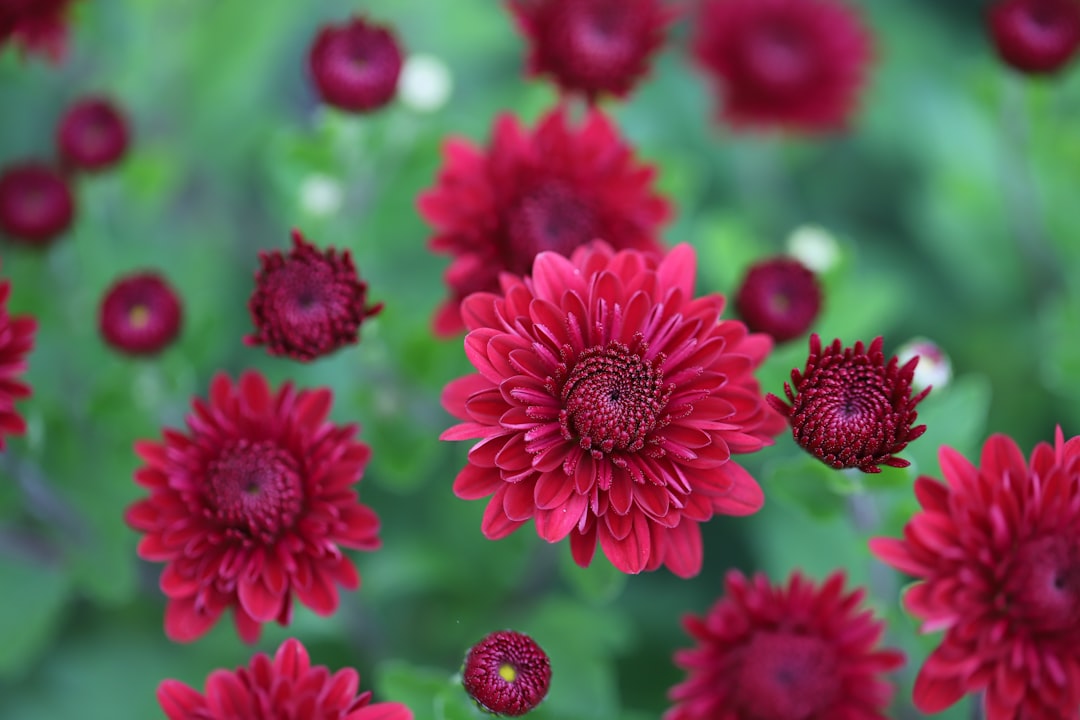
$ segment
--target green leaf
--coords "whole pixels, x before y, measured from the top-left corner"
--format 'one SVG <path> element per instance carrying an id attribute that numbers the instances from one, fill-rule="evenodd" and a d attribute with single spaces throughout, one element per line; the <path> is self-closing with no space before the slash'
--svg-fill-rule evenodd
<path id="1" fill-rule="evenodd" d="M 614 601 L 622 592 L 626 585 L 628 576 L 617 568 L 605 558 L 595 558 L 588 568 L 582 568 L 575 563 L 569 550 L 561 553 L 559 563 L 560 574 L 581 598 L 596 605 L 603 605 Z"/>
<path id="2" fill-rule="evenodd" d="M 18 676 L 33 666 L 35 660 L 46 649 L 60 622 L 70 594 L 70 580 L 57 568 L 31 564 L 0 556 L 0 586 L 3 590 L 3 611 L 0 618 L 0 676 Z"/>
<path id="3" fill-rule="evenodd" d="M 381 701 L 405 703 L 413 712 L 416 720 L 440 720 L 444 717 L 437 712 L 437 698 L 452 690 L 464 695 L 460 682 L 455 676 L 450 676 L 443 670 L 420 667 L 401 660 L 389 660 L 381 663 L 376 670 L 375 685 Z"/>

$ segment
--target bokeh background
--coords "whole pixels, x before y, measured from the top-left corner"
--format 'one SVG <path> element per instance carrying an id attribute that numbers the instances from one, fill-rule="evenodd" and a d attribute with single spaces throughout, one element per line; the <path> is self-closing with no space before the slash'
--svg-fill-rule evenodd
<path id="1" fill-rule="evenodd" d="M 75 5 L 70 59 L 58 68 L 7 49 L 0 53 L 0 163 L 52 155 L 53 129 L 65 105 L 90 92 L 109 94 L 126 108 L 136 133 L 131 154 L 113 173 L 79 179 L 76 227 L 44 253 L 0 243 L 3 275 L 13 281 L 12 311 L 37 315 L 40 327 L 28 374 L 35 396 L 19 405 L 31 428 L 0 456 L 0 719 L 135 720 L 161 716 L 154 694 L 160 680 L 174 677 L 200 688 L 211 669 L 246 664 L 254 649 L 240 643 L 228 618 L 193 645 L 173 645 L 163 635 L 159 569 L 138 561 L 122 510 L 135 499 L 133 442 L 183 423 L 192 395 L 204 395 L 214 372 L 258 367 L 275 381 L 334 388 L 334 420 L 359 423 L 374 452 L 360 495 L 383 518 L 383 550 L 355 556 L 364 584 L 328 619 L 299 607 L 292 627 L 267 626 L 258 649 L 270 652 L 288 635 L 301 638 L 318 664 L 357 667 L 377 698 L 407 702 L 420 720 L 466 717 L 452 680 L 467 647 L 491 630 L 509 627 L 532 633 L 553 658 L 554 684 L 536 719 L 656 720 L 667 706 L 664 693 L 684 676 L 671 662 L 672 650 L 690 645 L 679 618 L 709 608 L 729 567 L 766 571 L 778 582 L 796 567 L 819 579 L 838 567 L 871 589 L 870 603 L 889 620 L 889 642 L 909 653 L 891 717 L 911 719 L 910 682 L 937 637 L 922 637 L 897 602 L 903 580 L 871 559 L 864 541 L 873 534 L 896 534 L 915 507 L 910 488 L 916 473 L 938 474 L 936 449 L 945 443 L 972 457 L 993 431 L 1012 435 L 1026 452 L 1061 424 L 1068 437 L 1080 429 L 1080 273 L 1075 177 L 1080 163 L 1080 71 L 1033 83 L 1003 69 L 987 44 L 979 0 L 855 0 L 875 33 L 877 58 L 858 118 L 849 135 L 812 140 L 731 134 L 713 122 L 714 98 L 686 57 L 687 20 L 675 26 L 649 80 L 626 103 L 606 105 L 642 158 L 659 166 L 659 185 L 678 211 L 664 238 L 699 250 L 699 291 L 732 293 L 749 262 L 783 250 L 789 233 L 807 223 L 825 228 L 839 244 L 839 261 L 823 275 L 827 307 L 815 329 L 848 344 L 883 334 L 889 352 L 914 335 L 932 338 L 951 356 L 956 376 L 919 406 L 928 431 L 904 453 L 914 467 L 871 477 L 832 472 L 805 455 L 787 438 L 744 461 L 767 493 L 765 510 L 747 519 L 717 518 L 705 528 L 705 568 L 686 582 L 665 571 L 627 578 L 600 555 L 588 571 L 572 565 L 567 545 L 545 545 L 528 525 L 506 541 L 487 542 L 479 531 L 484 502 L 460 502 L 450 491 L 468 446 L 436 439 L 451 422 L 437 401 L 445 382 L 469 371 L 460 340 L 436 341 L 429 331 L 446 259 L 430 255 L 413 199 L 435 181 L 443 138 L 455 134 L 485 143 L 495 115 L 509 110 L 530 123 L 557 100 L 549 84 L 522 79 L 524 47 L 504 9 L 491 0 L 396 0 L 392 3 L 86 0 Z M 306 366 L 242 345 L 258 249 L 287 248 L 294 226 L 319 245 L 349 248 L 383 313 L 363 327 L 361 344 Z M 428 112 L 398 102 L 372 117 L 352 118 L 320 108 L 305 75 L 306 50 L 318 27 L 357 11 L 394 26 L 406 50 L 439 57 L 454 80 L 448 103 Z M 114 277 L 141 268 L 161 269 L 184 296 L 186 318 L 181 340 L 155 361 L 134 361 L 112 354 L 97 336 L 95 308 Z M 802 338 L 778 349 L 759 375 L 765 390 L 780 393 L 787 374 L 806 360 Z M 968 717 L 967 701 L 939 717 Z"/>

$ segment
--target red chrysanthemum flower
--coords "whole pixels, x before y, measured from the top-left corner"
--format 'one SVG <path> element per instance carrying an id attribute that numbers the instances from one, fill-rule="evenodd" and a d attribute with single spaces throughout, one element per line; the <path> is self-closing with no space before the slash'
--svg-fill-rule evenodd
<path id="1" fill-rule="evenodd" d="M 137 441 L 135 451 L 146 464 L 135 473 L 136 482 L 151 491 L 150 497 L 137 502 L 125 512 L 128 525 L 146 534 L 137 547 L 140 558 L 166 563 L 159 585 L 169 600 L 164 622 L 167 636 L 174 641 L 187 642 L 204 635 L 226 609 L 232 607 L 238 634 L 247 642 L 257 641 L 263 623 L 275 620 L 284 625 L 290 623 L 293 595 L 318 614 L 328 615 L 338 607 L 338 585 L 351 590 L 360 586 L 356 567 L 340 548 L 374 550 L 380 546 L 376 513 L 358 501 L 355 487 L 371 454 L 368 446 L 355 440 L 356 425 L 337 426 L 327 421 L 333 395 L 329 389 L 296 391 L 288 382 L 274 394 L 261 374 L 249 370 L 235 385 L 221 373 L 212 382 L 209 401 L 194 399 L 188 434 L 167 428 L 163 442 Z"/>
<path id="2" fill-rule="evenodd" d="M 247 668 L 241 667 L 234 671 L 216 670 L 207 677 L 205 695 L 176 680 L 163 681 L 157 691 L 158 701 L 168 720 L 413 720 L 413 713 L 401 703 L 370 703 L 372 691 L 359 692 L 359 673 L 350 667 L 331 674 L 327 666 L 312 666 L 306 649 L 298 639 L 289 638 L 278 648 L 273 659 L 263 653 L 255 654 Z"/>
<path id="3" fill-rule="evenodd" d="M 10 166 L 0 174 L 0 230 L 15 242 L 39 247 L 47 245 L 68 229 L 73 221 L 75 212 L 75 201 L 67 180 L 63 175 L 47 165 L 34 161 L 29 161 Z"/>
<path id="4" fill-rule="evenodd" d="M 66 58 L 67 48 L 67 12 L 72 0 L 0 0 L 0 50 L 6 42 L 11 41 L 19 45 L 24 53 L 31 53 L 43 56 L 56 64 Z"/>
<path id="5" fill-rule="evenodd" d="M 466 656 L 462 673 L 463 684 L 467 693 L 487 712 L 514 717 L 524 715 L 537 707 L 547 694 L 551 678 L 551 667 L 549 657 L 530 636 L 513 631 L 498 631 L 488 635 L 470 649 Z"/>
<path id="6" fill-rule="evenodd" d="M 498 290 L 500 273 L 527 274 L 538 252 L 549 250 L 565 255 L 599 237 L 617 249 L 630 248 L 661 254 L 664 250 L 656 238 L 659 227 L 671 217 L 670 204 L 653 190 L 654 167 L 637 163 L 630 147 L 619 137 L 616 126 L 595 108 L 589 112 L 579 130 L 568 126 L 565 109 L 559 108 L 542 119 L 534 133 L 527 132 L 513 116 L 503 115 L 496 123 L 491 147 L 486 153 L 459 139 L 451 139 L 444 148 L 446 163 L 440 172 L 437 186 L 419 195 L 420 212 L 436 232 L 430 243 L 431 250 L 455 256 L 445 276 L 451 295 L 436 314 L 435 332 L 446 337 L 464 328 L 459 307 L 462 299 L 472 292 Z"/>
<path id="7" fill-rule="evenodd" d="M 778 343 L 802 336 L 818 317 L 822 300 L 821 291 L 814 273 L 792 257 L 775 257 L 754 264 L 748 271 L 742 282 L 735 299 L 736 311 L 751 331 L 767 333 Z"/>
<path id="8" fill-rule="evenodd" d="M 604 93 L 624 98 L 648 71 L 652 56 L 663 43 L 666 30 L 676 14 L 659 0 L 507 0 L 518 24 L 529 43 L 528 73 L 533 76 L 551 75 L 565 93 L 582 93 L 592 101 Z"/>
<path id="9" fill-rule="evenodd" d="M 122 277 L 109 288 L 103 298 L 99 314 L 99 327 L 105 341 L 118 351 L 132 355 L 152 355 L 158 353 L 173 342 L 179 333 L 182 321 L 182 306 L 175 291 L 162 276 L 153 272 L 141 272 Z"/>
<path id="10" fill-rule="evenodd" d="M 370 23 L 359 16 L 341 24 L 325 26 L 320 30 L 311 47 L 308 60 L 310 74 L 321 99 L 328 104 L 347 112 L 368 112 L 381 108 L 394 98 L 403 63 L 403 56 L 397 40 L 389 28 Z"/>
<path id="11" fill-rule="evenodd" d="M 697 22 L 693 47 L 694 58 L 714 82 L 722 99 L 719 117 L 737 129 L 773 127 L 811 133 L 843 130 L 853 112 L 872 57 L 871 38 L 853 8 L 835 0 L 704 0 Z"/>
<path id="12" fill-rule="evenodd" d="M 1017 70 L 1030 74 L 1046 75 L 1058 72 L 1070 62 L 1080 44 L 1080 3 L 1076 0 L 1001 0 L 988 8 L 987 19 L 991 37 L 1001 59 Z"/>
<path id="13" fill-rule="evenodd" d="M 288 255 L 276 251 L 260 253 L 261 268 L 255 274 L 256 286 L 249 301 L 249 309 L 257 332 L 244 338 L 247 345 L 265 345 L 270 355 L 285 356 L 304 362 L 332 353 L 344 346 L 358 343 L 360 328 L 365 319 L 376 315 L 383 307 L 382 303 L 366 306 L 367 284 L 360 279 L 349 251 L 337 252 L 332 246 L 324 252 L 306 241 L 300 231 L 294 230 L 292 236 L 294 247 Z"/>
<path id="14" fill-rule="evenodd" d="M 443 392 L 443 406 L 463 422 L 442 433 L 445 440 L 479 439 L 453 486 L 462 499 L 490 498 L 481 529 L 491 539 L 503 538 L 532 518 L 539 536 L 552 544 L 569 536 L 573 557 L 580 566 L 590 565 L 598 541 L 608 559 L 623 572 L 634 573 L 665 566 L 684 578 L 700 572 L 702 547 L 699 525 L 717 514 L 744 515 L 758 511 L 764 500 L 759 486 L 730 455 L 757 451 L 783 429 L 782 419 L 765 405 L 752 372 L 772 347 L 766 335 L 749 335 L 742 322 L 720 319 L 725 299 L 720 295 L 692 298 L 696 271 L 694 250 L 682 244 L 661 260 L 636 250 L 616 252 L 602 243 L 578 248 L 569 259 L 549 251 L 537 256 L 531 279 L 503 274 L 502 294 L 478 293 L 466 298 L 461 309 L 470 331 L 465 340 L 466 353 L 479 372 L 450 382 Z"/>
<path id="15" fill-rule="evenodd" d="M 880 676 L 903 665 L 903 653 L 878 647 L 885 626 L 861 606 L 864 593 L 860 588 L 846 594 L 844 573 L 836 572 L 819 587 L 796 572 L 785 586 L 772 587 L 764 573 L 747 580 L 739 571 L 729 571 L 725 579 L 726 596 L 718 600 L 704 617 L 687 616 L 683 626 L 699 645 L 695 648 L 675 652 L 675 663 L 688 671 L 688 678 L 668 693 L 676 704 L 663 715 L 665 720 L 889 720 L 885 713 L 894 688 Z"/>
<path id="16" fill-rule="evenodd" d="M 56 134 L 56 141 L 60 156 L 66 167 L 83 171 L 97 171 L 106 169 L 116 164 L 126 152 L 129 141 L 129 131 L 125 117 L 115 104 L 105 98 L 89 97 L 84 98 L 70 106 L 61 119 Z"/>
<path id="17" fill-rule="evenodd" d="M 895 355 L 886 363 L 882 350 L 883 338 L 877 337 L 867 349 L 860 340 L 853 348 L 843 348 L 839 339 L 823 350 L 817 333 L 810 337 L 810 354 L 804 371 L 792 370 L 792 384 L 783 384 L 788 403 L 770 393 L 766 399 L 776 409 L 789 418 L 794 439 L 800 446 L 826 464 L 835 468 L 857 468 L 867 473 L 878 473 L 881 465 L 901 468 L 910 465 L 909 461 L 894 456 L 926 431 L 926 425 L 911 427 L 917 418 L 915 407 L 930 391 L 929 386 L 913 398 L 910 390 L 918 356 L 900 366 Z"/>
<path id="18" fill-rule="evenodd" d="M 905 608 L 923 620 L 923 632 L 946 631 L 941 643 L 921 668 L 914 687 L 914 702 L 921 711 L 935 714 L 956 703 L 966 693 L 983 692 L 987 720 L 1060 720 L 1080 718 L 1080 437 L 1065 440 L 1059 427 L 1053 444 L 1039 443 L 1028 463 L 1012 438 L 996 434 L 985 443 L 978 468 L 951 448 L 941 447 L 939 457 L 945 483 L 923 475 L 915 482 L 915 494 L 922 508 L 905 526 L 903 539 L 875 538 L 869 544 L 874 554 L 893 567 L 920 580 L 903 595 Z"/>
<path id="19" fill-rule="evenodd" d="M 0 284 L 0 452 L 5 448 L 5 435 L 22 435 L 26 428 L 24 418 L 15 410 L 14 401 L 30 396 L 32 387 L 16 378 L 27 369 L 26 357 L 33 348 L 35 331 L 37 326 L 35 318 L 28 316 L 13 317 L 8 314 L 7 301 L 10 294 L 10 283 L 4 279 Z"/>

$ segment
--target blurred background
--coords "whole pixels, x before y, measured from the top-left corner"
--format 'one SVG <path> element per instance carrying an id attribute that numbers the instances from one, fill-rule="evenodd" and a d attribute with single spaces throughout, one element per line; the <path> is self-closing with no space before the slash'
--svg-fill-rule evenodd
<path id="1" fill-rule="evenodd" d="M 54 127 L 65 106 L 87 93 L 106 93 L 126 109 L 135 131 L 131 153 L 115 172 L 79 179 L 75 228 L 44 252 L 0 243 L 1 274 L 12 281 L 11 312 L 35 314 L 40 325 L 27 376 L 35 395 L 18 405 L 31 427 L 0 456 L 0 712 L 2 720 L 158 718 L 157 683 L 171 677 L 200 688 L 211 669 L 246 664 L 255 649 L 271 652 L 289 635 L 302 639 L 317 664 L 358 667 L 363 687 L 412 706 L 418 720 L 448 720 L 446 699 L 466 649 L 489 631 L 508 627 L 532 633 L 553 659 L 553 686 L 536 719 L 656 720 L 667 706 L 665 692 L 684 677 L 670 656 L 690 644 L 679 619 L 706 610 L 719 595 L 726 569 L 763 570 L 779 583 L 796 567 L 819 579 L 838 567 L 871 588 L 870 604 L 889 621 L 889 643 L 908 652 L 891 717 L 914 718 L 910 683 L 937 636 L 922 637 L 897 602 L 902 579 L 873 562 L 864 542 L 871 535 L 896 534 L 915 508 L 910 482 L 919 472 L 938 476 L 936 449 L 946 443 L 973 459 L 989 433 L 1011 434 L 1026 453 L 1060 424 L 1068 438 L 1080 429 L 1080 346 L 1073 331 L 1080 320 L 1080 218 L 1075 209 L 1075 173 L 1080 164 L 1080 72 L 1034 83 L 1002 67 L 985 39 L 982 1 L 857 2 L 875 34 L 877 59 L 851 134 L 818 140 L 732 134 L 713 121 L 715 97 L 686 57 L 687 19 L 675 25 L 650 77 L 626 103 L 606 105 L 641 158 L 659 167 L 659 187 L 677 208 L 664 240 L 693 243 L 699 254 L 699 291 L 732 293 L 750 262 L 784 250 L 791 232 L 808 224 L 825 229 L 838 254 L 823 276 L 827 302 L 816 331 L 849 344 L 883 335 L 889 353 L 914 336 L 930 337 L 951 357 L 954 377 L 918 407 L 928 431 L 903 454 L 914 466 L 873 477 L 834 473 L 802 453 L 785 434 L 775 446 L 743 460 L 767 493 L 764 511 L 745 519 L 717 518 L 705 528 L 705 568 L 688 582 L 663 571 L 627 578 L 599 556 L 588 571 L 572 565 L 567 544 L 547 546 L 529 525 L 505 541 L 487 542 L 479 532 L 484 503 L 458 501 L 450 490 L 468 443 L 439 443 L 438 434 L 452 422 L 437 401 L 444 383 L 470 370 L 459 340 L 436 341 L 429 330 L 447 260 L 426 251 L 429 230 L 415 212 L 415 195 L 434 184 L 443 139 L 454 134 L 485 144 L 496 113 L 510 110 L 530 123 L 556 102 L 551 85 L 522 78 L 524 46 L 507 13 L 492 0 L 268 3 L 136 0 L 85 0 L 74 5 L 70 58 L 58 68 L 6 48 L 0 54 L 0 167 L 28 157 L 51 158 Z M 354 555 L 364 584 L 328 619 L 299 607 L 292 627 L 267 626 L 256 649 L 241 644 L 228 617 L 195 644 L 175 645 L 164 637 L 159 568 L 136 560 L 137 535 L 122 522 L 123 509 L 141 494 L 132 481 L 135 439 L 159 439 L 162 426 L 182 427 L 192 396 L 205 394 L 213 373 L 258 367 L 274 381 L 333 388 L 335 421 L 360 423 L 375 454 L 359 490 L 383 520 L 383 550 Z M 243 346 L 258 249 L 287 247 L 294 226 L 318 245 L 349 248 L 383 313 L 364 325 L 360 344 L 306 366 Z M 400 100 L 371 117 L 352 118 L 320 107 L 304 73 L 307 49 L 319 26 L 359 11 L 394 27 L 405 49 L 441 60 L 453 81 L 446 104 L 425 108 Z M 105 288 L 121 273 L 161 269 L 184 297 L 185 324 L 180 341 L 152 362 L 128 360 L 108 350 L 97 335 L 96 307 Z M 758 375 L 765 391 L 779 393 L 791 369 L 806 362 L 806 340 L 781 345 Z M 939 718 L 968 717 L 967 700 Z"/>

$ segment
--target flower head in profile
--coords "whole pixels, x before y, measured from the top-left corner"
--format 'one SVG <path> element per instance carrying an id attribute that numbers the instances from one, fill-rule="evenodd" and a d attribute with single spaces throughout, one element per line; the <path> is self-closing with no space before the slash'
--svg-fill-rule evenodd
<path id="1" fill-rule="evenodd" d="M 777 256 L 752 265 L 743 279 L 735 299 L 736 311 L 751 331 L 767 333 L 778 343 L 787 341 L 803 335 L 816 320 L 821 309 L 822 295 L 816 276 L 799 261 L 789 257 Z"/>
<path id="2" fill-rule="evenodd" d="M 31 393 L 31 387 L 17 378 L 27 369 L 26 357 L 33 348 L 37 324 L 35 318 L 28 316 L 20 316 L 12 317 L 8 312 L 7 304 L 11 289 L 10 282 L 6 280 L 0 280 L 0 452 L 5 448 L 5 436 L 23 434 L 26 429 L 25 421 L 15 408 L 15 401 L 28 397 Z"/>
<path id="3" fill-rule="evenodd" d="M 126 118 L 116 104 L 104 97 L 85 97 L 70 106 L 61 118 L 56 135 L 56 141 L 61 159 L 67 168 L 89 172 L 101 171 L 112 167 L 120 161 L 127 151 L 130 135 Z"/>
<path id="4" fill-rule="evenodd" d="M 580 246 L 599 238 L 617 249 L 630 248 L 658 254 L 664 251 L 656 238 L 659 227 L 671 217 L 670 204 L 654 191 L 655 168 L 637 163 L 631 148 L 620 138 L 614 124 L 598 110 L 590 110 L 579 128 L 569 126 L 565 110 L 560 107 L 543 118 L 534 132 L 524 129 L 514 117 L 506 114 L 496 121 L 491 147 L 485 152 L 459 139 L 451 139 L 444 148 L 446 162 L 439 174 L 437 186 L 421 194 L 418 204 L 421 214 L 436 231 L 429 245 L 435 252 L 452 254 L 453 260 L 445 276 L 451 295 L 437 313 L 434 323 L 437 334 L 449 337 L 463 328 L 459 305 L 471 292 L 499 290 L 499 273 L 527 274 L 537 253 L 548 250 L 567 256 Z"/>
<path id="5" fill-rule="evenodd" d="M 299 231 L 293 230 L 293 248 L 288 256 L 278 251 L 260 253 L 261 268 L 255 274 L 256 286 L 249 300 L 249 310 L 257 332 L 244 338 L 247 345 L 265 345 L 271 355 L 288 357 L 305 362 L 331 353 L 347 345 L 358 343 L 361 324 L 382 310 L 382 303 L 367 306 L 367 284 L 360 279 L 349 251 L 338 252 L 332 247 L 324 251 L 307 242 Z"/>
<path id="6" fill-rule="evenodd" d="M 548 656 L 530 636 L 514 631 L 497 631 L 486 636 L 467 652 L 462 672 L 462 679 L 465 690 L 485 711 L 498 715 L 521 716 L 536 708 L 547 694 L 551 679 L 551 665 Z"/>
<path id="7" fill-rule="evenodd" d="M 872 38 L 854 9 L 839 0 L 703 0 L 696 23 L 693 47 L 694 59 L 715 84 L 720 99 L 720 118 L 736 129 L 774 128 L 807 133 L 820 133 L 845 129 L 853 113 L 872 57 Z"/>
<path id="8" fill-rule="evenodd" d="M 648 71 L 652 57 L 663 43 L 668 26 L 676 14 L 659 0 L 507 0 L 521 31 L 529 42 L 528 73 L 533 76 L 550 75 L 566 93 L 579 93 L 593 100 L 603 94 L 625 97 Z"/>
<path id="9" fill-rule="evenodd" d="M 355 487 L 371 454 L 368 447 L 355 439 L 358 427 L 327 422 L 333 396 L 329 389 L 297 390 L 288 382 L 274 393 L 261 374 L 249 370 L 235 384 L 222 373 L 213 379 L 208 400 L 194 399 L 187 432 L 166 428 L 162 442 L 138 441 L 134 449 L 145 464 L 135 472 L 135 481 L 151 493 L 127 509 L 125 522 L 144 535 L 137 548 L 140 558 L 165 564 L 159 584 L 168 601 L 164 623 L 168 638 L 187 643 L 206 633 L 226 609 L 232 608 L 238 633 L 245 642 L 257 641 L 263 623 L 274 621 L 286 626 L 291 620 L 294 597 L 320 615 L 330 615 L 338 606 L 338 586 L 353 590 L 359 586 L 358 572 L 341 548 L 373 550 L 379 547 L 379 520 L 371 509 L 359 502 Z"/>
<path id="10" fill-rule="evenodd" d="M 764 403 L 752 373 L 772 347 L 766 335 L 749 335 L 742 322 L 720 319 L 725 299 L 717 294 L 694 299 L 696 260 L 692 248 L 681 244 L 662 259 L 636 250 L 617 251 L 599 242 L 575 250 L 569 259 L 551 251 L 538 254 L 531 277 L 503 274 L 500 293 L 475 293 L 464 300 L 462 312 L 469 330 L 464 349 L 478 372 L 450 382 L 443 392 L 443 406 L 462 422 L 442 433 L 445 440 L 477 439 L 453 488 L 463 500 L 490 497 L 481 529 L 489 539 L 501 539 L 532 519 L 539 536 L 552 544 L 568 537 L 574 561 L 589 566 L 598 543 L 615 567 L 630 574 L 665 566 L 683 578 L 700 572 L 703 551 L 699 524 L 717 515 L 745 515 L 758 511 L 764 500 L 758 484 L 731 456 L 759 450 L 783 429 L 783 420 Z"/>
<path id="11" fill-rule="evenodd" d="M 1072 59 L 1080 43 L 1080 3 L 1075 0 L 998 0 L 987 9 L 987 23 L 991 38 L 1001 59 L 1016 70 L 1030 75 L 1051 75 L 1064 69 Z"/>
<path id="12" fill-rule="evenodd" d="M 907 467 L 910 461 L 895 457 L 908 443 L 925 433 L 926 425 L 912 426 L 917 417 L 916 406 L 930 391 L 929 386 L 912 398 L 912 382 L 918 356 L 900 366 L 896 357 L 885 360 L 882 337 L 877 337 L 867 349 L 860 340 L 851 348 L 843 348 L 839 339 L 823 349 L 816 333 L 810 337 L 810 353 L 805 370 L 794 369 L 791 374 L 792 382 L 783 384 L 788 403 L 771 393 L 767 397 L 768 403 L 788 417 L 795 441 L 804 449 L 829 466 L 836 468 L 857 468 L 867 473 L 880 473 L 880 466 Z"/>
<path id="13" fill-rule="evenodd" d="M 120 278 L 109 288 L 103 297 L 99 313 L 99 326 L 102 336 L 109 345 L 120 352 L 135 356 L 156 354 L 171 344 L 179 334 L 182 321 L 182 307 L 178 295 L 166 279 L 156 272 L 138 272 Z"/>
<path id="14" fill-rule="evenodd" d="M 55 169 L 39 161 L 28 161 L 9 166 L 0 173 L 0 232 L 19 244 L 37 247 L 45 247 L 71 227 L 75 212 L 75 200 L 67 179 Z"/>
<path id="15" fill-rule="evenodd" d="M 686 680 L 670 690 L 669 697 L 676 704 L 664 714 L 663 720 L 836 720 L 885 720 L 893 689 L 882 675 L 903 665 L 903 653 L 878 647 L 885 628 L 862 604 L 864 590 L 845 591 L 845 574 L 837 571 L 819 586 L 795 572 L 784 586 L 772 586 L 763 573 L 748 579 L 735 569 L 725 577 L 726 595 L 718 600 L 704 617 L 688 616 L 683 624 L 698 646 L 676 652 L 675 663 L 689 672 Z"/>
<path id="16" fill-rule="evenodd" d="M 356 113 L 371 112 L 388 104 L 394 98 L 403 63 L 402 51 L 391 29 L 370 22 L 361 17 L 355 17 L 346 22 L 321 28 L 309 50 L 308 65 L 310 74 L 318 94 L 325 103 L 341 110 Z"/>
<path id="17" fill-rule="evenodd" d="M 68 36 L 68 21 L 67 16 L 72 0 L 0 0 L 0 51 L 7 42 L 18 44 L 24 54 L 34 54 L 42 56 L 55 64 L 64 60 L 67 54 Z"/>
<path id="18" fill-rule="evenodd" d="M 312 666 L 307 650 L 298 639 L 290 638 L 283 642 L 272 658 L 263 653 L 256 654 L 247 666 L 230 671 L 219 668 L 207 677 L 205 692 L 200 692 L 177 680 L 163 680 L 157 691 L 158 701 L 168 720 L 413 720 L 413 713 L 401 703 L 371 703 L 372 691 L 359 692 L 359 674 L 352 668 L 345 668 L 332 674 L 326 666 Z"/>
<path id="19" fill-rule="evenodd" d="M 924 476 L 917 479 L 914 490 L 921 509 L 907 522 L 901 539 L 874 538 L 870 549 L 881 560 L 918 580 L 902 597 L 908 611 L 923 621 L 922 632 L 945 632 L 940 644 L 921 667 L 914 688 L 914 703 L 923 713 L 938 713 L 959 701 L 965 694 L 983 693 L 986 720 L 1013 720 L 1017 718 L 1076 718 L 1080 702 L 1080 436 L 1065 440 L 1059 427 L 1053 444 L 1038 443 L 1028 462 L 1012 438 L 995 434 L 985 444 L 977 467 L 954 450 L 943 446 L 938 453 L 945 482 Z"/>

